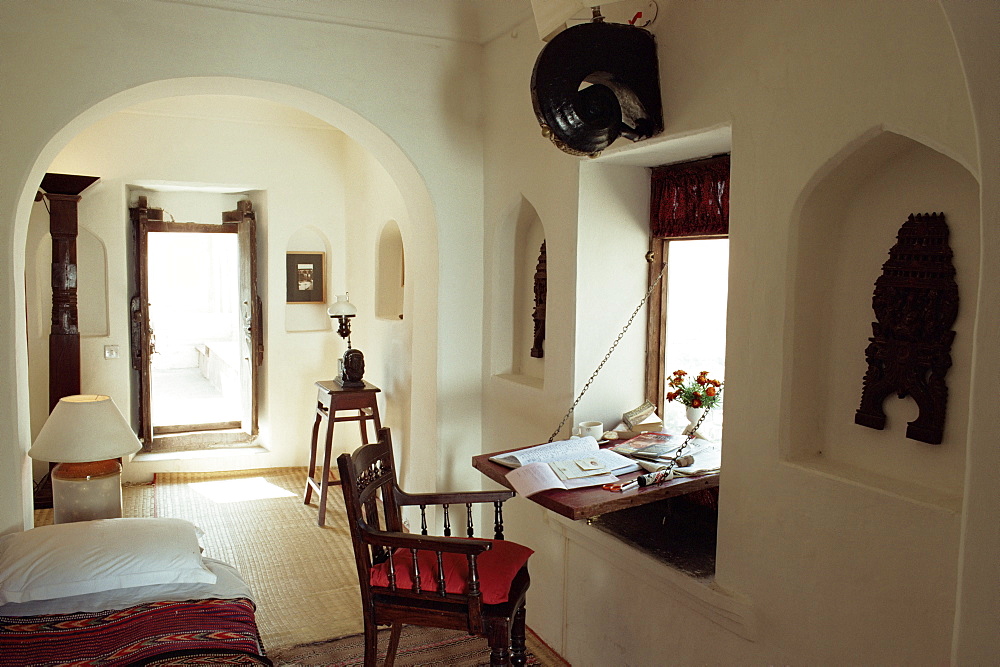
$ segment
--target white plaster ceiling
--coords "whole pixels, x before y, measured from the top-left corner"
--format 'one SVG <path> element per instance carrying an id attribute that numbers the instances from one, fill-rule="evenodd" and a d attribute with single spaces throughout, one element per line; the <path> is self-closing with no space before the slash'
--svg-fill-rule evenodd
<path id="1" fill-rule="evenodd" d="M 532 17 L 531 0 L 156 0 L 156 1 L 207 7 L 242 12 L 361 27 L 450 40 L 484 44 Z"/>

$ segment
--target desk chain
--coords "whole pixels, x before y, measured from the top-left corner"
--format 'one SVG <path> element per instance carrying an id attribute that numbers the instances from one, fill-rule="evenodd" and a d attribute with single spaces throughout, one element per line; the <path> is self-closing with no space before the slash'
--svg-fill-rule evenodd
<path id="1" fill-rule="evenodd" d="M 573 413 L 578 404 L 614 351 L 640 311 L 662 278 L 667 267 L 667 263 L 665 261 L 660 271 L 618 335 L 604 357 L 586 383 L 555 430 L 546 442 L 552 442 L 556 437 Z"/>
<path id="2" fill-rule="evenodd" d="M 678 459 L 682 456 L 684 451 L 694 438 L 709 412 L 711 408 L 706 408 L 702 413 L 698 420 L 692 427 L 681 446 L 676 451 L 673 457 L 667 461 L 667 467 L 645 476 L 646 481 L 644 485 L 640 480 L 640 486 L 649 486 L 659 484 L 673 479 L 673 471 L 677 464 Z"/>

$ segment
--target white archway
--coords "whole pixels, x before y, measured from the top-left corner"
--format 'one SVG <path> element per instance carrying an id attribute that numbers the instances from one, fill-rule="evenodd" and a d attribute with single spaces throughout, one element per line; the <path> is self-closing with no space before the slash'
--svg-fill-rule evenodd
<path id="1" fill-rule="evenodd" d="M 341 130 L 371 154 L 384 168 L 399 189 L 407 210 L 405 235 L 421 239 L 421 244 L 408 256 L 409 266 L 423 278 L 413 289 L 412 341 L 425 352 L 413 360 L 413 373 L 428 377 L 435 377 L 437 340 L 438 237 L 436 216 L 426 184 L 414 165 L 393 140 L 375 125 L 336 101 L 313 92 L 284 84 L 227 77 L 195 77 L 155 81 L 120 92 L 95 104 L 63 127 L 50 138 L 36 158 L 20 193 L 13 229 L 13 255 L 23 253 L 27 239 L 28 220 L 37 185 L 55 158 L 71 140 L 97 121 L 135 104 L 168 97 L 199 95 L 234 95 L 259 98 L 300 109 Z M 435 442 L 437 387 L 425 387 L 425 391 L 413 397 L 410 412 L 428 417 L 412 427 L 427 432 L 409 435 L 423 442 Z M 15 354 L 19 433 L 30 433 L 28 422 L 27 350 L 23 335 L 18 337 Z M 30 466 L 25 466 L 22 472 L 22 502 L 26 523 L 31 519 Z M 23 294 L 23 261 L 14 257 L 11 261 Z M 436 451 L 423 451 L 423 460 L 436 461 Z M 25 306 L 20 298 L 16 318 L 23 321 Z"/>

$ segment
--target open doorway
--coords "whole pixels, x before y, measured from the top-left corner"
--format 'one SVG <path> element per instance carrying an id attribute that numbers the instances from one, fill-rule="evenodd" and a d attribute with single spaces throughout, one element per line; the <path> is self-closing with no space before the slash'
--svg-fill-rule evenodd
<path id="1" fill-rule="evenodd" d="M 148 240 L 148 279 L 150 325 L 153 349 L 151 361 L 151 417 L 154 436 L 165 433 L 231 429 L 239 428 L 242 415 L 239 354 L 239 294 L 237 237 L 234 233 L 150 232 Z"/>
<path id="2" fill-rule="evenodd" d="M 257 434 L 257 369 L 262 359 L 260 304 L 256 292 L 256 264 L 255 219 L 249 199 L 241 201 L 236 211 L 222 213 L 222 224 L 164 222 L 162 209 L 147 207 L 145 197 L 140 197 L 138 207 L 131 209 L 134 237 L 134 276 L 135 296 L 132 301 L 133 402 L 144 450 L 157 452 L 198 449 L 251 443 Z"/>

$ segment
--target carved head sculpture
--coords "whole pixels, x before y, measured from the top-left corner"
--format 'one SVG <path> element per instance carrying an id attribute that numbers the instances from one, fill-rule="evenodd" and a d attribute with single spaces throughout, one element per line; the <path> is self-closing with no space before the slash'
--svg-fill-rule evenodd
<path id="1" fill-rule="evenodd" d="M 663 130 L 656 45 L 653 35 L 644 29 L 629 25 L 596 21 L 568 28 L 557 35 L 544 47 L 536 61 L 531 80 L 531 92 L 534 109 L 544 134 L 558 147 L 569 154 L 595 157 L 620 136 L 636 141 L 653 136 Z"/>

